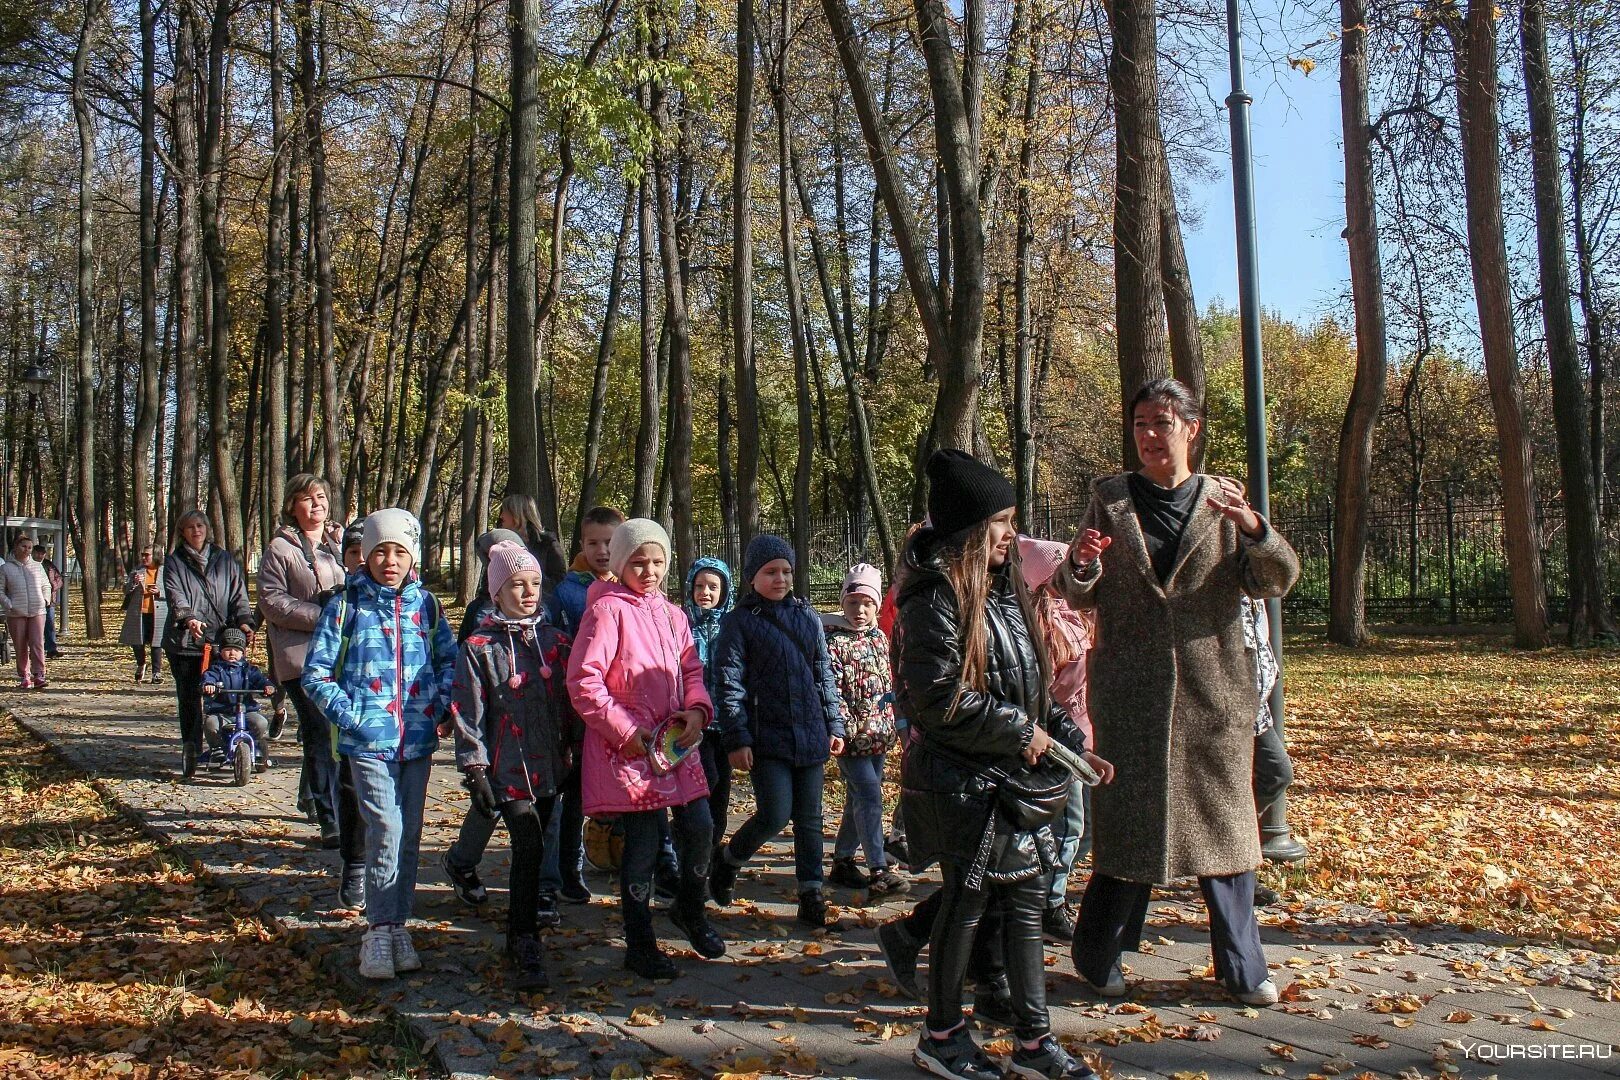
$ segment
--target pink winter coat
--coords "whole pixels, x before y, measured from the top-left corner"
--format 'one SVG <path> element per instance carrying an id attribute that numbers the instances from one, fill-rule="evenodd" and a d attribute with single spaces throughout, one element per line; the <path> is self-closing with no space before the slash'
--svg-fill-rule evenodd
<path id="1" fill-rule="evenodd" d="M 586 606 L 569 661 L 567 685 L 571 699 L 586 728 L 582 767 L 583 810 L 587 815 L 607 815 L 661 809 L 706 797 L 709 791 L 699 753 L 691 753 L 668 775 L 655 775 L 646 757 L 627 759 L 618 752 L 638 730 L 648 734 L 669 715 L 691 708 L 702 711 L 706 728 L 713 720 L 713 706 L 704 686 L 704 673 L 684 611 L 658 593 L 640 595 L 618 581 L 598 580 L 589 587 Z"/>
<path id="2" fill-rule="evenodd" d="M 1094 750 L 1093 730 L 1088 710 L 1087 693 L 1087 672 L 1089 655 L 1094 643 L 1092 618 L 1089 614 L 1077 611 L 1061 599 L 1043 597 L 1043 602 L 1049 603 L 1055 627 L 1068 641 L 1071 651 L 1077 651 L 1077 658 L 1053 669 L 1051 688 L 1053 697 L 1062 705 L 1085 736 L 1087 747 Z"/>

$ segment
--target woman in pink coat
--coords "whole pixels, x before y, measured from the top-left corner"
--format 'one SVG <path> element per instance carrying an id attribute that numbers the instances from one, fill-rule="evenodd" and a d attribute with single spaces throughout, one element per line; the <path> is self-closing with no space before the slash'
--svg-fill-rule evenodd
<path id="1" fill-rule="evenodd" d="M 668 769 L 651 745 L 655 730 L 667 719 L 675 721 L 679 746 L 690 751 L 714 717 L 686 614 L 661 594 L 672 550 L 666 530 L 650 519 L 630 519 L 617 527 L 610 545 L 610 569 L 617 580 L 603 579 L 592 584 L 569 663 L 568 686 L 574 706 L 586 725 L 582 770 L 583 809 L 594 817 L 621 815 L 625 841 L 620 870 L 620 900 L 625 926 L 626 968 L 649 979 L 672 979 L 679 973 L 674 961 L 659 949 L 653 926 L 650 903 L 665 811 L 670 811 L 681 876 L 671 917 L 700 955 L 710 959 L 725 955 L 725 943 L 708 924 L 703 906 L 713 842 L 707 785 L 699 754 L 689 753 Z"/>

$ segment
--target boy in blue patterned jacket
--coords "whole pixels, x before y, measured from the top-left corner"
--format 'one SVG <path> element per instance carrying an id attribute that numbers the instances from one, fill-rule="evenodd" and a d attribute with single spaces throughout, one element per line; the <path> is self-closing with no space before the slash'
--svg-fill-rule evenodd
<path id="1" fill-rule="evenodd" d="M 365 978 L 387 979 L 422 967 L 407 930 L 413 904 L 427 784 L 440 721 L 448 718 L 456 654 L 454 636 L 438 602 L 419 580 L 421 526 L 415 517 L 403 509 L 383 509 L 365 517 L 360 569 L 351 574 L 345 589 L 327 602 L 310 645 L 302 675 L 303 689 L 338 730 L 340 755 L 348 760 L 366 833 L 366 913 L 369 926 L 362 939 L 359 972 Z"/>

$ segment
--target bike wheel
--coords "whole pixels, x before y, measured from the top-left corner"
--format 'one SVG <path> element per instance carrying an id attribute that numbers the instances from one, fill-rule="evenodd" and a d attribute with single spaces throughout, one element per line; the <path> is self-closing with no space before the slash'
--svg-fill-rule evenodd
<path id="1" fill-rule="evenodd" d="M 252 771 L 253 748 L 250 741 L 244 739 L 237 742 L 232 753 L 233 781 L 236 786 L 246 786 Z"/>

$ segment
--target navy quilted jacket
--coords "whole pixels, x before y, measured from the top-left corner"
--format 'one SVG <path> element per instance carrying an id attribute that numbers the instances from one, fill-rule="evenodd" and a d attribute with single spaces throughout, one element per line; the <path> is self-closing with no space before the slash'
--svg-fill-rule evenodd
<path id="1" fill-rule="evenodd" d="M 713 650 L 712 663 L 716 716 L 727 752 L 751 746 L 755 757 L 787 761 L 797 767 L 819 764 L 830 758 L 829 739 L 845 735 L 843 712 L 820 620 L 807 601 L 793 597 L 777 602 L 768 601 L 751 592 L 739 600 L 736 609 L 725 616 Z"/>

